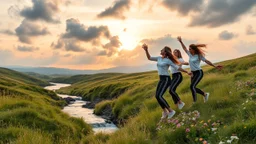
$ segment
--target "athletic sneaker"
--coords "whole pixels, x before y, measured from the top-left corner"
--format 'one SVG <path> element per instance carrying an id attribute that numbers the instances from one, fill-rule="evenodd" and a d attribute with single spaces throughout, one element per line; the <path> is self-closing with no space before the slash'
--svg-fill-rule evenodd
<path id="1" fill-rule="evenodd" d="M 181 109 L 184 107 L 185 103 L 183 102 L 179 103 L 178 104 L 178 108 Z"/>
<path id="2" fill-rule="evenodd" d="M 161 119 L 165 119 L 168 115 L 166 112 L 162 112 L 162 116 Z"/>
<path id="3" fill-rule="evenodd" d="M 206 95 L 204 97 L 204 102 L 207 102 L 209 98 L 210 93 L 206 93 Z"/>
<path id="4" fill-rule="evenodd" d="M 175 114 L 176 113 L 173 109 L 172 111 L 168 113 L 168 119 L 172 118 Z"/>

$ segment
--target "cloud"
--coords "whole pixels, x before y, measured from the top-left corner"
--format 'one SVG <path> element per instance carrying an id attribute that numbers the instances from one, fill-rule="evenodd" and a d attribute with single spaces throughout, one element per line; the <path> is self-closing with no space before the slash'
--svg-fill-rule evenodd
<path id="1" fill-rule="evenodd" d="M 201 7 L 203 3 L 203 0 L 163 0 L 162 4 L 167 8 L 172 11 L 177 11 L 180 15 L 184 16 L 188 15 L 191 11 L 198 12 L 201 10 Z"/>
<path id="2" fill-rule="evenodd" d="M 25 52 L 32 52 L 37 51 L 40 49 L 37 47 L 23 46 L 18 46 L 17 49 L 18 51 Z"/>
<path id="3" fill-rule="evenodd" d="M 50 23 L 60 23 L 60 21 L 55 17 L 54 17 L 57 12 L 59 11 L 58 4 L 59 2 L 56 0 L 54 0 L 50 2 L 46 0 L 32 0 L 33 6 L 31 7 L 27 7 L 20 11 L 20 15 L 26 18 L 26 19 L 33 20 L 43 20 Z"/>
<path id="4" fill-rule="evenodd" d="M 192 18 L 192 22 L 191 20 L 190 26 L 201 26 L 214 27 L 218 27 L 223 25 L 232 23 L 238 21 L 241 17 L 243 15 L 249 11 L 256 5 L 256 1 L 254 0 L 209 0 L 208 4 L 207 5 L 203 11 L 199 14 L 193 17 Z"/>
<path id="5" fill-rule="evenodd" d="M 118 0 L 120 1 L 115 1 L 115 4 L 114 2 L 113 6 L 106 8 L 104 11 L 97 15 L 98 18 L 112 17 L 113 18 L 120 19 L 124 19 L 126 18 L 123 13 L 128 10 L 130 9 L 131 1 L 132 0 Z"/>
<path id="6" fill-rule="evenodd" d="M 219 35 L 219 39 L 222 40 L 230 40 L 234 38 L 235 36 L 236 38 L 236 34 L 232 33 L 233 32 L 229 32 L 226 30 L 224 31 L 222 31 Z"/>
<path id="7" fill-rule="evenodd" d="M 246 34 L 249 35 L 255 35 L 256 33 L 256 32 L 251 25 L 248 25 L 246 29 Z"/>
<path id="8" fill-rule="evenodd" d="M 30 44 L 32 43 L 31 39 L 32 37 L 41 36 L 45 35 L 50 34 L 50 33 L 47 28 L 42 28 L 38 25 L 34 23 L 30 22 L 26 20 L 23 20 L 19 27 L 18 26 L 15 30 L 16 34 L 19 38 L 19 39 L 21 42 Z"/>
<path id="9" fill-rule="evenodd" d="M 106 38 L 110 38 L 111 37 L 110 32 L 107 26 L 100 26 L 98 27 L 94 26 L 86 27 L 82 24 L 77 19 L 71 18 L 66 21 L 66 33 L 62 34 L 62 38 L 74 38 L 81 41 L 88 42 L 94 40 L 100 39 L 102 37 Z"/>
<path id="10" fill-rule="evenodd" d="M 1 56 L 0 66 L 4 66 L 8 65 L 9 62 L 12 58 L 13 60 L 13 56 L 14 57 L 12 52 L 10 50 L 6 50 L 0 49 L 0 58 Z"/>
<path id="11" fill-rule="evenodd" d="M 120 41 L 118 36 L 112 36 L 114 37 L 110 38 L 110 42 L 104 45 L 103 47 L 105 50 L 100 52 L 98 55 L 106 55 L 110 57 L 111 56 L 117 53 L 119 48 L 122 44 Z"/>
<path id="12" fill-rule="evenodd" d="M 111 40 L 111 35 L 109 30 L 107 26 L 101 26 L 95 27 L 97 26 L 91 26 L 87 27 L 79 22 L 79 20 L 73 18 L 66 20 L 66 32 L 60 35 L 58 42 L 55 45 L 54 41 L 51 45 L 54 49 L 60 49 L 64 47 L 65 47 L 65 50 L 69 51 L 80 52 L 84 51 L 89 52 L 88 50 L 82 47 L 83 43 L 85 42 L 90 44 L 93 45 L 101 46 L 102 45 L 101 42 L 102 39 Z M 113 51 L 112 48 L 111 51 Z"/>
<path id="13" fill-rule="evenodd" d="M 10 36 L 16 35 L 15 32 L 14 32 L 10 30 L 0 30 L 0 34 L 1 33 L 8 35 L 12 35 Z"/>
<path id="14" fill-rule="evenodd" d="M 81 52 L 85 51 L 85 50 L 78 42 L 72 41 L 74 42 L 70 41 L 66 41 L 65 46 L 66 51 Z"/>

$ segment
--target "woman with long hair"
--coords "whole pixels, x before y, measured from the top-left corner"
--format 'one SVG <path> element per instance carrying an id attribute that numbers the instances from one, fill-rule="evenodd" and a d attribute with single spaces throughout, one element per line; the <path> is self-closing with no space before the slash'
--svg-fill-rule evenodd
<path id="1" fill-rule="evenodd" d="M 155 96 L 159 104 L 163 110 L 161 119 L 163 119 L 167 117 L 169 119 L 175 115 L 175 111 L 171 109 L 169 105 L 165 99 L 164 100 L 163 96 L 165 92 L 169 86 L 171 81 L 170 75 L 168 71 L 169 67 L 170 66 L 181 71 L 186 73 L 190 75 L 192 73 L 190 73 L 183 69 L 179 66 L 176 64 L 180 64 L 179 63 L 175 56 L 172 55 L 172 52 L 170 48 L 166 46 L 162 49 L 160 55 L 162 56 L 155 57 L 151 57 L 151 56 L 148 51 L 148 46 L 145 44 L 143 44 L 142 47 L 145 51 L 148 60 L 155 61 L 157 62 L 157 67 L 160 80 L 157 87 L 156 94 Z"/>
<path id="2" fill-rule="evenodd" d="M 181 83 L 183 79 L 182 75 L 180 71 L 172 67 L 171 68 L 172 76 L 172 80 L 169 88 L 169 92 L 171 95 L 175 105 L 180 109 L 182 109 L 184 107 L 185 103 L 181 101 L 181 100 L 177 93 L 176 94 L 176 89 L 180 83 Z M 177 49 L 176 48 L 173 52 L 173 55 L 177 57 L 179 62 L 181 66 L 184 65 L 188 65 L 188 62 L 185 62 L 182 57 L 181 52 Z"/>
<path id="3" fill-rule="evenodd" d="M 186 47 L 182 41 L 182 39 L 183 38 L 179 37 L 177 38 L 185 52 L 188 54 L 189 58 L 189 63 L 192 74 L 193 74 L 191 78 L 191 83 L 190 87 L 192 94 L 194 103 L 195 102 L 197 101 L 196 93 L 197 93 L 201 94 L 204 98 L 204 102 L 207 102 L 210 94 L 205 92 L 200 89 L 196 87 L 197 85 L 203 77 L 203 72 L 200 66 L 200 62 L 203 61 L 209 65 L 212 66 L 217 69 L 221 70 L 223 66 L 219 65 L 215 65 L 211 62 L 205 58 L 205 53 L 203 49 L 201 48 L 206 48 L 206 45 L 204 44 L 191 44 L 189 47 L 189 51 Z"/>

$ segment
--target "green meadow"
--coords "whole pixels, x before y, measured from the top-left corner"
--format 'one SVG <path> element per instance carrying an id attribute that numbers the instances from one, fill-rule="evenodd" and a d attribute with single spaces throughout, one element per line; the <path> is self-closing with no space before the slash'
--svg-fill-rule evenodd
<path id="1" fill-rule="evenodd" d="M 189 88 L 190 82 L 189 76 L 183 74 L 183 81 L 177 89 L 177 92 L 186 104 L 182 111 L 178 110 L 174 104 L 169 93 L 167 91 L 164 96 L 170 104 L 172 108 L 176 110 L 176 114 L 172 120 L 168 120 L 158 123 L 161 116 L 161 109 L 155 98 L 156 87 L 158 80 L 158 76 L 156 71 L 130 74 L 103 74 L 78 76 L 55 79 L 55 82 L 69 82 L 73 84 L 69 87 L 63 88 L 58 91 L 60 93 L 82 96 L 84 100 L 95 101 L 100 101 L 95 107 L 95 113 L 101 115 L 110 110 L 112 116 L 119 122 L 120 130 L 112 134 L 105 134 L 101 133 L 96 135 L 88 135 L 83 142 L 88 143 L 130 144 L 135 143 L 143 144 L 157 143 L 161 144 L 166 143 L 178 144 L 185 143 L 197 144 L 198 143 L 209 143 L 213 144 L 218 143 L 246 143 L 251 144 L 256 143 L 256 111 L 256 53 L 245 57 L 218 63 L 224 66 L 223 70 L 219 71 L 209 66 L 203 66 L 204 76 L 198 87 L 211 94 L 207 103 L 203 103 L 203 97 L 198 94 L 198 100 L 196 104 L 192 105 L 192 96 Z"/>
<path id="2" fill-rule="evenodd" d="M 51 79 L 47 78 L 48 81 L 67 83 L 72 83 L 70 87 L 62 88 L 57 92 L 61 93 L 82 96 L 84 100 L 98 102 L 95 107 L 95 114 L 100 115 L 106 115 L 106 113 L 117 121 L 120 128 L 117 132 L 110 134 L 101 133 L 95 134 L 92 132 L 92 128 L 81 119 L 71 117 L 60 110 L 67 104 L 62 100 L 53 92 L 43 89 L 42 87 L 50 84 L 44 79 L 40 79 L 26 75 L 21 73 L 6 69 L 0 67 L 0 143 L 41 143 L 45 144 L 58 143 L 64 144 L 75 143 L 102 144 L 100 143 L 115 144 L 130 144 L 134 143 L 143 144 L 161 144 L 165 143 L 178 144 L 184 143 L 199 144 L 231 143 L 252 144 L 256 143 L 256 111 L 256 53 L 248 56 L 218 63 L 224 66 L 223 70 L 219 71 L 209 66 L 203 66 L 204 76 L 198 87 L 210 93 L 209 101 L 204 104 L 202 96 L 198 95 L 198 102 L 192 105 L 192 96 L 189 88 L 190 82 L 189 76 L 183 74 L 183 81 L 177 89 L 177 92 L 186 104 L 182 110 L 178 110 L 174 104 L 170 95 L 167 90 L 164 96 L 176 113 L 173 119 L 159 122 L 161 115 L 161 109 L 155 98 L 156 86 L 159 78 L 156 71 L 148 72 L 127 74 L 113 73 L 89 75 L 80 75 L 68 77 L 62 77 Z"/>

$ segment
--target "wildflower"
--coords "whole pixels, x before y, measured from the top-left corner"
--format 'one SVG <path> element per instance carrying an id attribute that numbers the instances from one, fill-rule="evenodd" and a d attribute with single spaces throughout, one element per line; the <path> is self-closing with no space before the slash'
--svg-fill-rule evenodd
<path id="1" fill-rule="evenodd" d="M 218 129 L 216 128 L 211 128 L 212 131 L 216 131 Z"/>
<path id="2" fill-rule="evenodd" d="M 193 123 L 191 126 L 192 127 L 194 127 Z"/>
<path id="3" fill-rule="evenodd" d="M 216 125 L 215 121 L 213 124 L 212 122 L 212 126 L 215 126 Z"/>
<path id="4" fill-rule="evenodd" d="M 231 136 L 231 140 L 238 139 L 236 140 L 240 139 L 236 136 Z"/>
<path id="5" fill-rule="evenodd" d="M 199 141 L 203 141 L 203 138 L 200 138 Z"/>
<path id="6" fill-rule="evenodd" d="M 187 133 L 191 131 L 190 130 L 189 128 L 186 128 L 186 131 Z"/>
<path id="7" fill-rule="evenodd" d="M 205 140 L 204 139 L 203 144 L 207 144 L 207 141 Z"/>
<path id="8" fill-rule="evenodd" d="M 208 126 L 208 124 L 206 123 L 202 124 L 205 126 Z"/>
<path id="9" fill-rule="evenodd" d="M 177 125 L 177 127 L 178 129 L 181 125 L 179 122 Z"/>
<path id="10" fill-rule="evenodd" d="M 232 140 L 227 140 L 227 143 L 232 143 Z"/>
<path id="11" fill-rule="evenodd" d="M 225 144 L 225 142 L 220 141 L 219 144 Z"/>
<path id="12" fill-rule="evenodd" d="M 209 119 L 208 122 L 209 124 L 211 121 L 211 119 Z"/>

